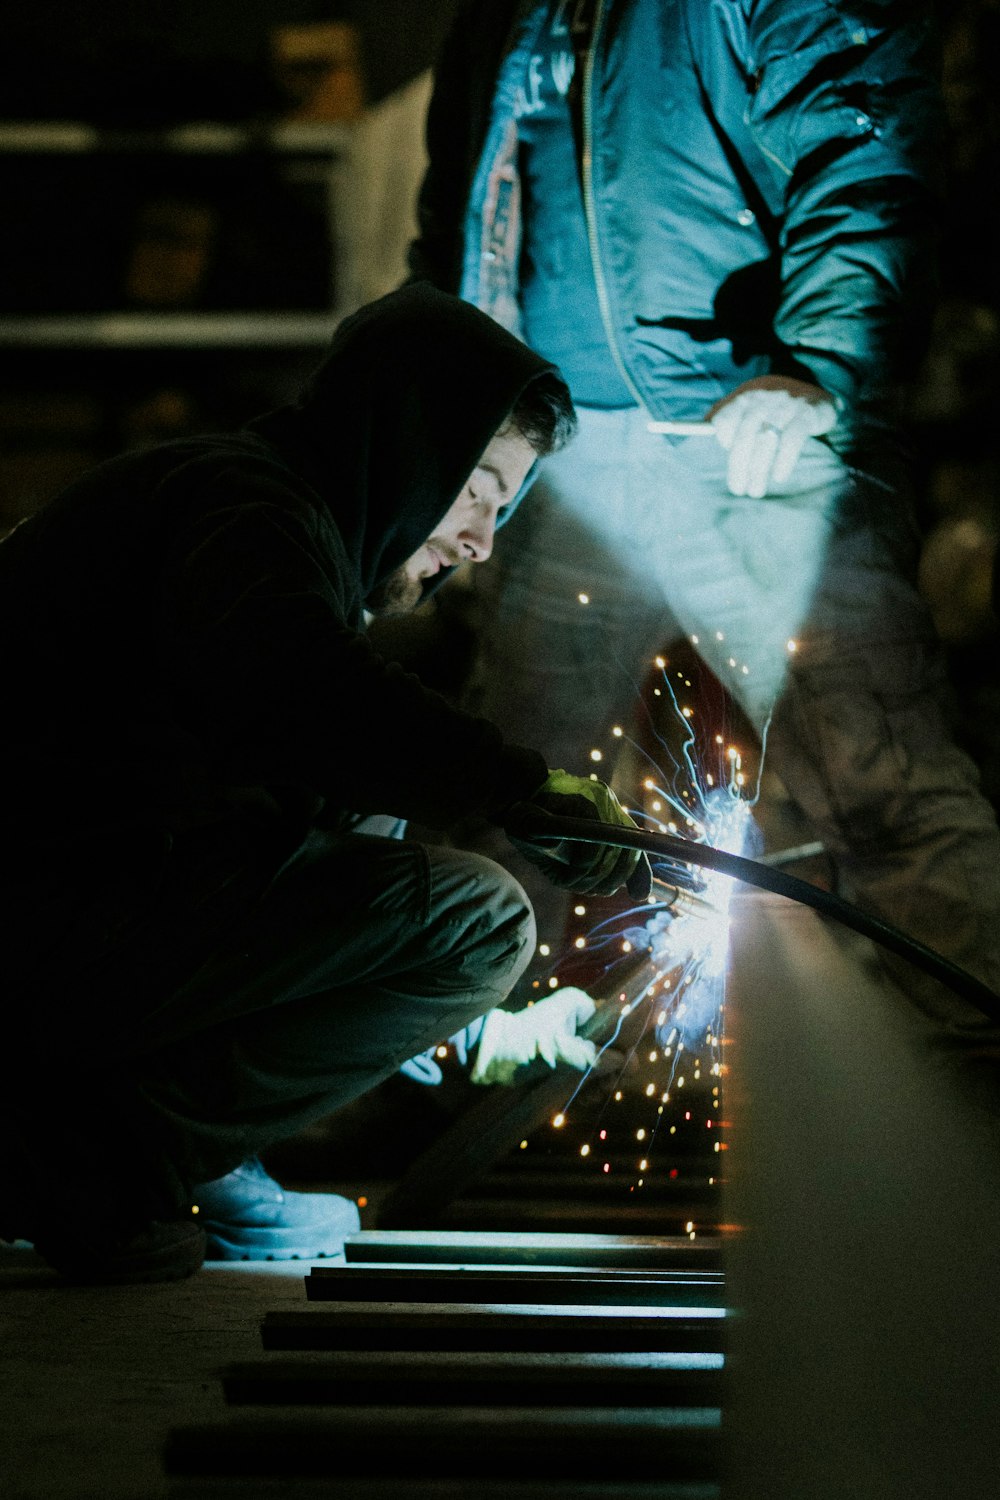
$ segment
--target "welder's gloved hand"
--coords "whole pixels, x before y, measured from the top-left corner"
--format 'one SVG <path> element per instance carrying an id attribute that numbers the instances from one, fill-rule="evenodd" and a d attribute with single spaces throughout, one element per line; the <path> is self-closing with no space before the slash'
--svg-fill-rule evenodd
<path id="1" fill-rule="evenodd" d="M 728 453 L 727 484 L 731 494 L 759 498 L 775 491 L 789 479 L 807 439 L 827 433 L 837 421 L 837 408 L 830 394 L 816 385 L 786 377 L 765 376 L 746 382 L 707 413 L 721 445 Z"/>
<path id="2" fill-rule="evenodd" d="M 609 787 L 601 781 L 571 775 L 561 770 L 552 770 L 539 791 L 510 810 L 504 826 L 513 846 L 555 884 L 581 894 L 612 895 L 625 885 L 634 900 L 644 901 L 652 888 L 649 861 L 641 852 L 595 843 L 564 840 L 546 843 L 536 840 L 549 816 L 589 819 L 634 830 L 637 826 Z"/>
<path id="3" fill-rule="evenodd" d="M 445 1044 L 437 1043 L 400 1065 L 399 1072 L 414 1082 L 424 1085 L 435 1086 L 442 1084 L 444 1075 L 438 1060 L 439 1047 L 453 1048 L 457 1062 L 463 1067 L 467 1067 L 469 1056 L 479 1042 L 485 1019 L 482 1015 L 460 1031 L 450 1036 Z"/>
<path id="4" fill-rule="evenodd" d="M 520 1012 L 490 1011 L 485 1017 L 471 1080 L 477 1084 L 508 1084 L 519 1067 L 541 1057 L 552 1069 L 561 1061 L 585 1072 L 597 1058 L 595 1044 L 577 1035 L 578 1028 L 594 1014 L 596 1007 L 593 1000 L 582 990 L 566 986 Z"/>

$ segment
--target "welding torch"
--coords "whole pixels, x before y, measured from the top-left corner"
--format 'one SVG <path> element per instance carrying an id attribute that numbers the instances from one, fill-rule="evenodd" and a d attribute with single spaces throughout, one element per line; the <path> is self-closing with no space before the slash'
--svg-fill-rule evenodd
<path id="1" fill-rule="evenodd" d="M 504 819 L 506 830 L 526 841 L 541 843 L 562 841 L 591 843 L 638 850 L 662 862 L 653 872 L 658 881 L 676 889 L 697 892 L 689 867 L 705 868 L 805 905 L 851 929 L 919 968 L 980 1010 L 990 1020 L 1000 1025 L 1000 996 L 984 982 L 893 925 L 864 912 L 837 895 L 767 864 L 677 836 L 597 822 L 588 818 L 571 818 L 545 813 L 527 803 L 514 804 Z"/>

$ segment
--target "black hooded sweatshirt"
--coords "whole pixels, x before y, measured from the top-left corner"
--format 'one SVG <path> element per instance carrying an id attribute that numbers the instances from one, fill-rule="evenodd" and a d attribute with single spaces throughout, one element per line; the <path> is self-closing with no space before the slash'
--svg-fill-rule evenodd
<path id="1" fill-rule="evenodd" d="M 462 713 L 374 650 L 363 631 L 363 604 L 373 589 L 421 546 L 456 498 L 483 450 L 525 386 L 550 366 L 475 309 L 424 286 L 413 285 L 364 308 L 340 327 L 325 360 L 297 402 L 259 419 L 237 434 L 192 438 L 112 460 L 85 476 L 0 543 L 0 620 L 6 647 L 5 726 L 0 747 L 0 831 L 7 889 L 29 865 L 49 872 L 129 868 L 147 848 L 170 848 L 210 829 L 279 861 L 313 826 L 343 827 L 348 813 L 385 812 L 440 828 L 470 814 L 494 817 L 541 786 L 548 768 L 539 753 L 505 745 L 493 724 Z"/>

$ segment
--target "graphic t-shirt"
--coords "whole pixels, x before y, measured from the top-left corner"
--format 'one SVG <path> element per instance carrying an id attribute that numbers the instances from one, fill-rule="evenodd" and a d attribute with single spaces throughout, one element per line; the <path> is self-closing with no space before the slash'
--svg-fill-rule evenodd
<path id="1" fill-rule="evenodd" d="M 525 337 L 532 347 L 561 368 L 577 403 L 607 408 L 636 404 L 615 363 L 602 319 L 588 239 L 580 170 L 581 98 L 585 60 L 592 40 L 596 0 L 554 0 L 537 49 L 530 57 L 517 100 L 520 160 L 524 197 L 524 227 L 520 276 Z"/>

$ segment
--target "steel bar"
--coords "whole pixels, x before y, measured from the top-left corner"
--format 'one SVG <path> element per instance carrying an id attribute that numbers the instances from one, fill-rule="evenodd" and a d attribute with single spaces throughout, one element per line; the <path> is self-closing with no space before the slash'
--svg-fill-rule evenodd
<path id="1" fill-rule="evenodd" d="M 332 1405 L 526 1407 L 718 1406 L 723 1358 L 717 1353 L 697 1352 L 650 1355 L 621 1354 L 580 1356 L 543 1354 L 447 1355 L 434 1351 L 421 1354 L 358 1355 L 339 1352 L 288 1359 L 279 1358 L 234 1364 L 221 1371 L 225 1396 L 231 1404 Z"/>
<path id="2" fill-rule="evenodd" d="M 496 1271 L 474 1266 L 457 1272 L 443 1268 L 380 1267 L 346 1266 L 342 1267 L 315 1267 L 304 1280 L 308 1299 L 312 1301 L 387 1301 L 469 1303 L 586 1303 L 593 1307 L 721 1305 L 724 1295 L 724 1279 L 718 1272 L 640 1272 L 625 1274 L 604 1271 L 552 1272 L 538 1267 Z"/>
<path id="3" fill-rule="evenodd" d="M 553 1201 L 572 1202 L 580 1201 L 623 1206 L 632 1195 L 622 1188 L 623 1177 L 631 1184 L 635 1176 L 635 1153 L 607 1152 L 605 1158 L 611 1166 L 611 1173 L 588 1176 L 582 1171 L 578 1156 L 562 1163 L 550 1160 L 540 1165 L 527 1154 L 514 1158 L 469 1191 L 469 1197 L 499 1198 L 514 1197 L 528 1193 Z M 667 1208 L 707 1196 L 708 1178 L 717 1172 L 718 1160 L 710 1148 L 697 1154 L 689 1152 L 684 1175 L 647 1179 L 641 1193 L 642 1199 L 652 1201 Z"/>
<path id="4" fill-rule="evenodd" d="M 584 1352 L 719 1351 L 722 1342 L 724 1311 L 716 1307 L 645 1310 L 532 1307 L 525 1305 L 471 1308 L 461 1305 L 433 1304 L 392 1304 L 329 1304 L 302 1312 L 274 1312 L 267 1314 L 260 1328 L 265 1349 L 448 1350 Z"/>
<path id="5" fill-rule="evenodd" d="M 721 1239 L 710 1236 L 697 1238 L 622 1235 L 457 1231 L 373 1231 L 351 1235 L 344 1244 L 347 1263 L 374 1262 L 388 1263 L 413 1262 L 459 1265 L 541 1266 L 560 1267 L 571 1271 L 586 1268 L 644 1269 L 717 1268 L 721 1263 Z"/>
<path id="6" fill-rule="evenodd" d="M 175 1478 L 170 1486 L 170 1500 L 470 1500 L 469 1478 L 415 1478 L 350 1476 L 342 1480 L 335 1476 L 253 1476 L 251 1492 L 246 1479 L 238 1477 L 187 1475 Z M 714 1482 L 653 1479 L 628 1481 L 577 1478 L 569 1481 L 524 1477 L 516 1481 L 478 1477 L 474 1485 L 476 1500 L 721 1500 L 721 1488 Z"/>
<path id="7" fill-rule="evenodd" d="M 435 1222 L 442 1230 L 487 1232 L 513 1230 L 531 1234 L 553 1232 L 611 1234 L 616 1228 L 634 1236 L 657 1232 L 680 1237 L 687 1223 L 696 1219 L 703 1233 L 715 1233 L 720 1210 L 708 1201 L 713 1190 L 706 1187 L 705 1199 L 691 1199 L 687 1205 L 666 1205 L 662 1201 L 635 1199 L 623 1204 L 576 1201 L 547 1202 L 524 1195 L 495 1198 L 471 1196 L 449 1205 L 436 1216 Z"/>
<path id="8" fill-rule="evenodd" d="M 328 1475 L 338 1478 L 389 1475 L 414 1478 L 462 1477 L 470 1484 L 487 1475 L 514 1485 L 523 1476 L 547 1475 L 553 1479 L 596 1480 L 714 1479 L 717 1475 L 720 1414 L 717 1408 L 588 1409 L 534 1412 L 466 1408 L 436 1411 L 357 1407 L 325 1410 L 321 1416 L 235 1419 L 174 1429 L 165 1445 L 164 1460 L 168 1473 L 198 1473 L 252 1477 Z"/>

